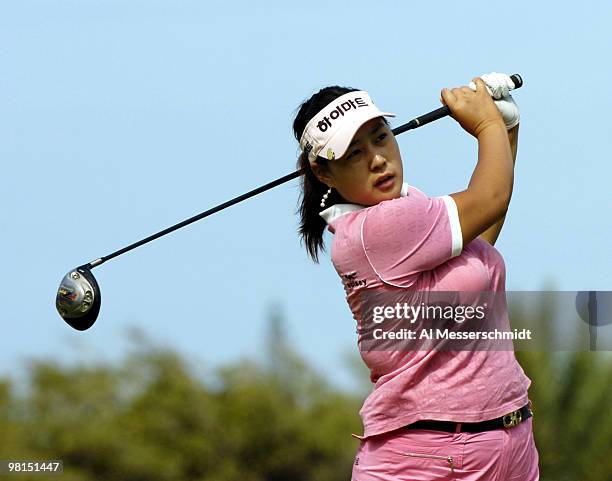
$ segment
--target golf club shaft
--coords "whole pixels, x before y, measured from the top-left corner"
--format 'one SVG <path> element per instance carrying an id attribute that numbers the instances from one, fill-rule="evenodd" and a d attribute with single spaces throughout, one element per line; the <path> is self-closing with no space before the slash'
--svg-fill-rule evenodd
<path id="1" fill-rule="evenodd" d="M 259 194 L 300 176 L 303 174 L 302 170 L 298 170 L 236 197 L 179 223 L 134 243 L 103 257 L 97 259 L 85 265 L 91 269 L 107 261 L 163 236 L 231 206 L 242 201 Z M 394 135 L 398 135 L 402 133 L 422 126 L 434 121 L 450 115 L 450 110 L 447 105 L 437 109 L 416 118 L 392 130 Z M 510 77 L 513 81 L 516 88 L 520 88 L 523 83 L 522 79 L 519 74 L 515 74 Z"/>
<path id="2" fill-rule="evenodd" d="M 299 177 L 302 173 L 301 169 L 268 183 L 216 206 L 210 209 L 163 230 L 146 238 L 136 242 L 104 257 L 94 260 L 88 264 L 90 268 L 96 267 L 104 262 L 127 252 L 156 239 L 204 218 L 226 208 L 293 179 Z"/>

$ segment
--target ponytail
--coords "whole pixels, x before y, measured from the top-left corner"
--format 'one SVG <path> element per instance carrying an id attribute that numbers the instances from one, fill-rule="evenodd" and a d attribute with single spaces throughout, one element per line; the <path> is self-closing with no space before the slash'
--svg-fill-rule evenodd
<path id="1" fill-rule="evenodd" d="M 304 172 L 301 178 L 301 184 L 302 190 L 300 198 L 300 206 L 298 210 L 300 217 L 300 226 L 298 230 L 301 237 L 301 241 L 305 245 L 309 255 L 314 262 L 319 263 L 318 257 L 319 251 L 324 252 L 325 248 L 323 240 L 323 236 L 326 226 L 326 222 L 319 214 L 324 209 L 320 205 L 322 197 L 328 191 L 328 186 L 320 181 L 315 175 L 310 165 L 307 155 L 303 153 L 298 157 L 297 167 Z M 342 197 L 333 188 L 326 202 L 326 208 L 336 203 L 343 202 Z M 317 159 L 321 164 L 328 161 L 320 157 Z"/>
<path id="2" fill-rule="evenodd" d="M 326 222 L 319 214 L 323 209 L 320 205 L 323 196 L 329 187 L 318 179 L 311 168 L 308 155 L 302 152 L 297 161 L 297 168 L 303 172 L 301 179 L 302 190 L 298 212 L 300 216 L 300 225 L 298 230 L 302 242 L 305 246 L 309 255 L 314 262 L 319 263 L 318 253 L 325 251 L 323 236 L 326 226 Z M 357 89 L 335 86 L 322 89 L 301 105 L 293 123 L 293 129 L 295 137 L 299 142 L 307 124 L 321 109 L 337 98 Z M 326 208 L 336 203 L 345 202 L 338 192 L 332 189 L 326 203 Z M 327 167 L 328 163 L 327 159 L 318 156 L 316 162 L 323 167 Z"/>

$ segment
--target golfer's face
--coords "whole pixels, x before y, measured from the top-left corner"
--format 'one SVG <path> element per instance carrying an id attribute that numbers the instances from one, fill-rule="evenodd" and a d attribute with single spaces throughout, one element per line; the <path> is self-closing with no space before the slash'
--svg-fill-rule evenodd
<path id="1" fill-rule="evenodd" d="M 371 120 L 364 124 L 357 132 L 344 156 L 329 162 L 329 169 L 334 181 L 334 187 L 347 201 L 363 205 L 374 205 L 384 200 L 389 200 L 400 196 L 403 180 L 403 169 L 400 153 L 395 137 L 386 123 L 380 117 Z"/>

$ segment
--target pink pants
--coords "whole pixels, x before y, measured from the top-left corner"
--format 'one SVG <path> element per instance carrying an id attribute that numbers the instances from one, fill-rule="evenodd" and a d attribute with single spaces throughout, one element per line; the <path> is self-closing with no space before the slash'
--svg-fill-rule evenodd
<path id="1" fill-rule="evenodd" d="M 352 481 L 423 481 L 446 480 L 473 481 L 539 481 L 538 455 L 532 432 L 533 416 L 510 429 L 499 429 L 477 433 L 448 433 L 441 431 L 418 429 L 413 430 L 401 429 L 392 432 L 370 437 L 362 441 L 358 449 L 353 468 Z"/>

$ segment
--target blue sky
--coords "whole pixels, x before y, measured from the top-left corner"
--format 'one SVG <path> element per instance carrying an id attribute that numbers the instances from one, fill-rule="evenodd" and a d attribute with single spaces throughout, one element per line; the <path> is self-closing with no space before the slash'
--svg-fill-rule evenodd
<path id="1" fill-rule="evenodd" d="M 158 341 L 182 351 L 189 358 L 209 366 L 260 353 L 269 305 L 281 305 L 292 341 L 307 358 L 339 384 L 348 382 L 343 357 L 355 347 L 354 322 L 344 300 L 341 284 L 327 257 L 318 266 L 309 261 L 296 236 L 298 181 L 284 185 L 112 261 L 94 270 L 103 292 L 102 314 L 93 329 L 82 333 L 72 331 L 55 313 L 54 298 L 60 279 L 71 268 L 110 252 L 293 170 L 298 149 L 290 126 L 298 104 L 326 84 L 348 85 L 368 90 L 380 107 L 397 113 L 396 125 L 438 107 L 440 88 L 457 86 L 490 71 L 521 73 L 526 85 L 515 95 L 522 117 L 513 199 L 498 245 L 507 265 L 507 290 L 610 290 L 611 202 L 609 196 L 612 97 L 608 92 L 612 69 L 607 59 L 612 46 L 609 24 L 612 8 L 607 2 L 583 2 L 572 7 L 555 2 L 469 3 L 382 2 L 306 2 L 26 1 L 0 3 L 0 130 L 2 247 L 0 373 L 17 373 L 30 357 L 52 357 L 67 363 L 118 359 L 129 345 L 127 329 L 136 325 Z M 450 118 L 398 137 L 407 181 L 433 196 L 464 190 L 476 162 L 476 143 Z"/>

